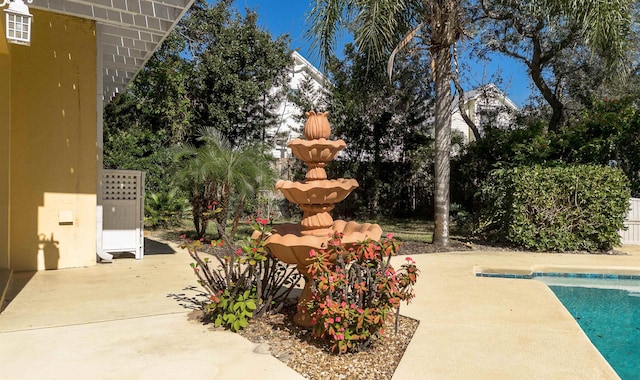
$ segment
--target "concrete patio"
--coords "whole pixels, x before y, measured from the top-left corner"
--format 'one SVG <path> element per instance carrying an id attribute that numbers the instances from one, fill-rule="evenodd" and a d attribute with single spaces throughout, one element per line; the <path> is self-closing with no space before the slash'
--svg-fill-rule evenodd
<path id="1" fill-rule="evenodd" d="M 197 294 L 197 283 L 188 265 L 191 261 L 187 253 L 173 246 L 175 253 L 146 255 L 143 260 L 120 258 L 111 263 L 85 268 L 14 274 L 13 285 L 8 297 L 11 301 L 0 317 L 0 374 L 6 379 L 152 379 L 194 378 L 211 379 L 298 379 L 302 377 L 270 355 L 254 352 L 256 345 L 233 333 L 212 330 L 190 317 L 188 298 Z M 414 257 L 421 271 L 416 290 L 417 297 L 411 305 L 402 307 L 401 313 L 420 320 L 420 325 L 393 379 L 532 379 L 537 378 L 572 379 L 617 379 L 616 374 L 589 341 L 577 324 L 547 287 L 539 281 L 475 277 L 474 269 L 478 266 L 522 270 L 537 265 L 552 265 L 570 268 L 606 267 L 640 272 L 640 247 L 631 246 L 622 248 L 629 256 L 553 254 L 531 254 L 508 252 L 475 252 L 419 255 Z"/>

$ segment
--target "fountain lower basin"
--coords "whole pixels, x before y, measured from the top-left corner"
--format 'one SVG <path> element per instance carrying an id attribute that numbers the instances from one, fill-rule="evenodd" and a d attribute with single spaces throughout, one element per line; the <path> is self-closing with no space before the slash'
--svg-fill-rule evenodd
<path id="1" fill-rule="evenodd" d="M 382 234 L 382 230 L 378 224 L 365 223 L 361 224 L 353 221 L 336 220 L 329 228 L 321 230 L 314 230 L 312 234 L 308 234 L 300 224 L 285 224 L 275 227 L 272 233 L 265 240 L 264 246 L 272 254 L 285 263 L 296 265 L 305 280 L 305 284 L 298 301 L 299 308 L 298 312 L 294 317 L 294 322 L 300 326 L 309 327 L 313 325 L 310 317 L 305 311 L 305 306 L 311 298 L 311 286 L 312 280 L 307 269 L 309 262 L 309 253 L 311 249 L 320 250 L 326 248 L 329 241 L 332 237 L 334 232 L 343 233 L 342 242 L 347 246 L 356 242 L 370 239 L 378 241 Z"/>

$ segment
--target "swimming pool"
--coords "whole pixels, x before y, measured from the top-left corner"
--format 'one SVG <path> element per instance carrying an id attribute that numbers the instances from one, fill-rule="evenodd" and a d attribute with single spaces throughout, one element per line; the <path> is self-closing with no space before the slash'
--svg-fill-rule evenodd
<path id="1" fill-rule="evenodd" d="M 576 320 L 591 341 L 623 380 L 631 380 L 640 379 L 640 280 L 620 280 L 584 278 L 546 277 L 534 277 L 546 283 Z"/>

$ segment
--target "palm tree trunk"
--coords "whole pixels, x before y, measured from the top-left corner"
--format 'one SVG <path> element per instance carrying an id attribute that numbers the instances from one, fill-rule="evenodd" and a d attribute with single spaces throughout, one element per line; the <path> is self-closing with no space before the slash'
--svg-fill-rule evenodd
<path id="1" fill-rule="evenodd" d="M 216 219 L 218 223 L 216 223 L 218 230 L 218 234 L 220 238 L 226 233 L 225 228 L 226 228 L 227 220 L 228 213 L 231 201 L 231 185 L 227 183 L 222 184 L 220 203 L 219 201 L 220 212 L 215 215 Z"/>
<path id="2" fill-rule="evenodd" d="M 191 195 L 192 199 L 191 201 L 192 211 L 192 215 L 194 227 L 196 234 L 196 238 L 202 238 L 206 230 L 206 222 L 203 217 L 202 212 L 202 201 L 201 197 L 199 193 L 195 193 Z"/>
<path id="3" fill-rule="evenodd" d="M 432 50 L 432 57 L 435 63 L 435 154 L 434 162 L 435 170 L 435 189 L 434 193 L 435 213 L 434 217 L 435 227 L 433 243 L 442 246 L 449 246 L 449 217 L 450 171 L 451 129 L 451 71 L 452 57 L 450 46 L 438 47 Z"/>
<path id="4" fill-rule="evenodd" d="M 234 212 L 234 216 L 232 224 L 232 228 L 229 236 L 233 240 L 237 231 L 239 223 L 239 220 L 242 215 L 242 213 L 244 209 L 245 202 L 245 198 L 241 197 L 236 207 Z"/>

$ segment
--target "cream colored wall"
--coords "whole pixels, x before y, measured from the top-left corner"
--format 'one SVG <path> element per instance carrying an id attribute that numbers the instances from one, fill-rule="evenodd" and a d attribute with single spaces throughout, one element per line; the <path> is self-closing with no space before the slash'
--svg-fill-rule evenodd
<path id="1" fill-rule="evenodd" d="M 34 17 L 31 47 L 17 46 L 11 49 L 11 171 L 10 176 L 11 204 L 10 216 L 11 268 L 17 270 L 52 269 L 94 265 L 96 261 L 96 193 L 97 179 L 96 47 L 95 26 L 92 21 L 33 10 Z"/>
<path id="2" fill-rule="evenodd" d="M 0 37 L 0 42 L 0 269 L 9 267 L 9 181 L 10 149 L 11 96 L 11 61 L 9 47 L 4 37 Z M 5 31 L 5 18 L 0 16 L 0 30 Z"/>
<path id="3" fill-rule="evenodd" d="M 475 140 L 473 133 L 467 124 L 462 117 L 459 110 L 456 105 L 456 110 L 453 110 L 451 124 L 452 131 L 459 131 L 463 136 L 465 144 Z M 464 105 L 471 120 L 474 121 L 475 117 L 475 100 L 472 99 Z"/>

